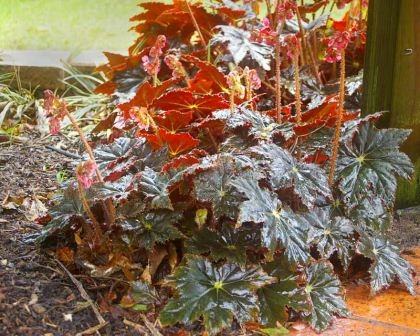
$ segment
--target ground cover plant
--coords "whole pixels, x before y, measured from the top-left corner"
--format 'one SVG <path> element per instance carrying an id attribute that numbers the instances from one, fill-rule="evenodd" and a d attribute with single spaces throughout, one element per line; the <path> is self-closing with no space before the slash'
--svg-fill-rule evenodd
<path id="1" fill-rule="evenodd" d="M 68 117 L 79 134 L 86 151 L 85 160 L 77 166 L 75 179 L 66 181 L 48 216 L 41 219 L 47 225 L 38 235 L 27 238 L 55 249 L 58 257 L 75 271 L 80 270 L 99 276 L 113 277 L 116 281 L 106 294 L 106 301 L 134 311 L 146 312 L 149 320 L 158 320 L 163 327 L 176 325 L 192 332 L 206 331 L 213 335 L 225 329 L 243 328 L 265 332 L 286 332 L 283 327 L 299 319 L 306 321 L 317 331 L 326 330 L 335 315 L 348 317 L 341 280 L 369 276 L 372 295 L 399 281 L 414 295 L 413 269 L 399 254 L 398 248 L 386 235 L 391 222 L 398 176 L 409 179 L 414 172 L 410 159 L 398 149 L 410 132 L 399 129 L 378 129 L 375 125 L 381 112 L 364 118 L 359 117 L 361 80 L 366 24 L 366 1 L 310 1 L 298 4 L 293 1 L 255 1 L 250 4 L 226 0 L 199 3 L 176 0 L 172 3 L 141 3 L 142 12 L 133 18 L 138 36 L 128 57 L 107 53 L 109 63 L 100 68 L 109 79 L 95 90 L 112 96 L 118 109 L 94 127 L 95 141 L 87 139 L 68 110 L 66 101 L 47 90 L 44 105 L 53 133 L 59 132 L 62 120 Z M 341 22 L 327 16 L 332 6 L 347 6 L 348 12 Z"/>

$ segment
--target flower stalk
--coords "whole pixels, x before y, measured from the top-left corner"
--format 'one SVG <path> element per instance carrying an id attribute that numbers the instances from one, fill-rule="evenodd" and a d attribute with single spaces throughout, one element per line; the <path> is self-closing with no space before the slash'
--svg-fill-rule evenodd
<path id="1" fill-rule="evenodd" d="M 337 119 L 335 131 L 333 139 L 332 148 L 332 154 L 331 159 L 330 170 L 328 180 L 330 186 L 332 186 L 334 182 L 334 178 L 335 170 L 337 162 L 339 147 L 339 142 L 341 133 L 341 129 L 343 114 L 344 107 L 345 89 L 345 49 L 342 49 L 341 52 L 340 75 L 340 84 L 339 101 Z"/>

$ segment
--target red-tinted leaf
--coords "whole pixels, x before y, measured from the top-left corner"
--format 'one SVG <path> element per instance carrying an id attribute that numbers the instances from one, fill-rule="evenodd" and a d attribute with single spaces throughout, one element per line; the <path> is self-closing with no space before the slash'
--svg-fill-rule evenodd
<path id="1" fill-rule="evenodd" d="M 222 95 L 206 95 L 195 97 L 191 92 L 181 89 L 171 91 L 155 100 L 152 104 L 151 107 L 162 110 L 176 110 L 180 112 L 188 112 L 192 111 L 195 118 L 202 118 L 211 114 L 212 111 L 229 107 L 229 103 L 224 99 Z"/>
<path id="2" fill-rule="evenodd" d="M 305 157 L 304 160 L 307 163 L 313 163 L 322 165 L 323 164 L 329 159 L 329 156 L 324 153 L 322 149 L 317 149 L 315 152 Z"/>
<path id="3" fill-rule="evenodd" d="M 169 152 L 170 154 L 174 156 L 187 151 L 194 148 L 199 144 L 199 140 L 198 140 L 194 138 L 188 133 L 183 133 L 173 134 L 169 133 L 165 135 L 165 140 L 168 146 Z"/>
<path id="4" fill-rule="evenodd" d="M 115 111 L 114 113 L 112 113 L 104 119 L 103 119 L 96 125 L 92 131 L 92 133 L 98 133 L 112 128 L 114 124 L 117 114 Z"/>
<path id="5" fill-rule="evenodd" d="M 175 158 L 170 161 L 170 162 L 163 166 L 162 171 L 165 172 L 169 171 L 170 169 L 174 169 L 185 166 L 190 166 L 196 163 L 199 163 L 199 158 L 207 155 L 209 154 L 205 151 L 200 149 L 193 149 L 192 151 L 188 153 Z"/>
<path id="6" fill-rule="evenodd" d="M 193 111 L 182 112 L 175 110 L 170 110 L 162 113 L 154 117 L 154 120 L 158 126 L 167 129 L 168 131 L 175 132 L 182 128 L 186 127 L 190 123 L 193 118 Z"/>
<path id="7" fill-rule="evenodd" d="M 97 86 L 95 90 L 95 93 L 99 93 L 107 95 L 112 95 L 115 91 L 117 87 L 116 83 L 115 83 L 110 80 L 109 80 Z"/>
<path id="8" fill-rule="evenodd" d="M 164 92 L 178 81 L 177 79 L 171 79 L 161 83 L 159 86 L 154 87 L 148 82 L 144 83 L 138 90 L 134 98 L 128 102 L 118 105 L 119 109 L 123 112 L 125 119 L 130 119 L 130 109 L 134 107 L 145 107 L 149 106 L 152 101 L 156 98 L 162 95 Z"/>
<path id="9" fill-rule="evenodd" d="M 148 2 L 144 3 L 139 3 L 141 4 L 137 5 L 143 9 L 142 13 L 141 13 L 130 18 L 130 21 L 153 21 L 157 19 L 161 14 L 167 10 L 171 9 L 173 6 L 169 4 L 167 4 L 160 2 Z"/>
<path id="10" fill-rule="evenodd" d="M 165 145 L 166 140 L 165 139 L 167 133 L 165 129 L 161 128 L 158 128 L 155 133 L 148 133 L 141 130 L 135 134 L 137 135 L 135 136 L 146 138 L 153 149 L 156 150 L 160 149 L 161 147 Z"/>
<path id="11" fill-rule="evenodd" d="M 182 60 L 193 64 L 200 69 L 195 76 L 195 77 L 189 80 L 189 86 L 188 90 L 192 92 L 199 93 L 218 93 L 222 92 L 227 93 L 229 92 L 226 76 L 216 67 L 210 63 L 202 61 L 196 57 L 189 55 L 183 55 Z"/>

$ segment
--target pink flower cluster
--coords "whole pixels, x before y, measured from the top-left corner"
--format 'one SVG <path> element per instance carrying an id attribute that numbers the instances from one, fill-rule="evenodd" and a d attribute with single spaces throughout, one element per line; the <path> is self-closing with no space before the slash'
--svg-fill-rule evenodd
<path id="1" fill-rule="evenodd" d="M 153 47 L 152 46 L 149 52 L 149 56 L 146 55 L 142 57 L 143 66 L 145 70 L 148 74 L 155 77 L 160 70 L 160 62 L 159 58 L 163 53 L 162 49 L 165 47 L 166 43 L 166 37 L 163 35 L 159 35 Z"/>
<path id="2" fill-rule="evenodd" d="M 279 12 L 279 19 L 282 21 L 289 20 L 293 18 L 294 14 L 297 9 L 297 5 L 295 1 L 293 0 L 286 0 L 285 2 L 280 4 L 278 8 Z"/>
<path id="3" fill-rule="evenodd" d="M 256 30 L 255 34 L 254 35 L 253 40 L 260 43 L 264 43 L 268 45 L 274 45 L 275 37 L 276 39 L 277 33 L 271 28 L 271 24 L 269 19 L 268 18 L 264 18 L 262 22 L 262 28 Z"/>
<path id="4" fill-rule="evenodd" d="M 44 99 L 43 108 L 47 117 L 48 117 L 50 132 L 54 135 L 58 133 L 61 129 L 61 122 L 64 118 L 68 112 L 66 104 L 64 100 L 59 98 L 50 90 L 44 90 Z"/>
<path id="5" fill-rule="evenodd" d="M 324 40 L 327 46 L 326 53 L 326 62 L 331 63 L 337 62 L 341 60 L 341 52 L 346 49 L 349 43 L 351 38 L 351 34 L 347 31 L 337 31 L 333 37 Z"/>
<path id="6" fill-rule="evenodd" d="M 89 189 L 92 186 L 93 182 L 93 178 L 96 170 L 96 166 L 94 162 L 90 160 L 87 161 L 79 164 L 76 169 L 76 177 L 77 179 L 82 185 L 85 189 Z"/>
<path id="7" fill-rule="evenodd" d="M 252 90 L 257 90 L 261 88 L 261 80 L 256 70 L 254 69 L 250 69 L 247 67 L 245 67 L 244 70 L 244 74 L 249 82 Z"/>
<path id="8" fill-rule="evenodd" d="M 174 55 L 166 55 L 164 59 L 165 64 L 172 70 L 172 77 L 176 78 L 180 78 L 185 77 L 186 73 L 184 68 L 182 64 L 179 60 L 179 58 Z"/>
<path id="9" fill-rule="evenodd" d="M 290 60 L 294 60 L 294 59 L 300 52 L 300 45 L 298 37 L 294 34 L 287 34 L 282 41 L 282 45 L 285 49 L 285 52 Z"/>

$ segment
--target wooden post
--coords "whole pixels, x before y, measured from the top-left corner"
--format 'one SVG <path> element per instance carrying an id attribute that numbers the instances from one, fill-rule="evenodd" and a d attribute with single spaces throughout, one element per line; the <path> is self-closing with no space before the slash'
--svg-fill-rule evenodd
<path id="1" fill-rule="evenodd" d="M 411 182 L 400 181 L 397 196 L 397 207 L 406 207 L 420 203 L 420 0 L 370 0 L 369 4 L 368 25 L 368 38 L 365 63 L 364 96 L 362 114 L 366 115 L 378 111 L 390 111 L 383 120 L 381 126 L 413 129 L 412 134 L 403 146 L 403 150 L 410 156 L 416 167 L 416 174 Z"/>

